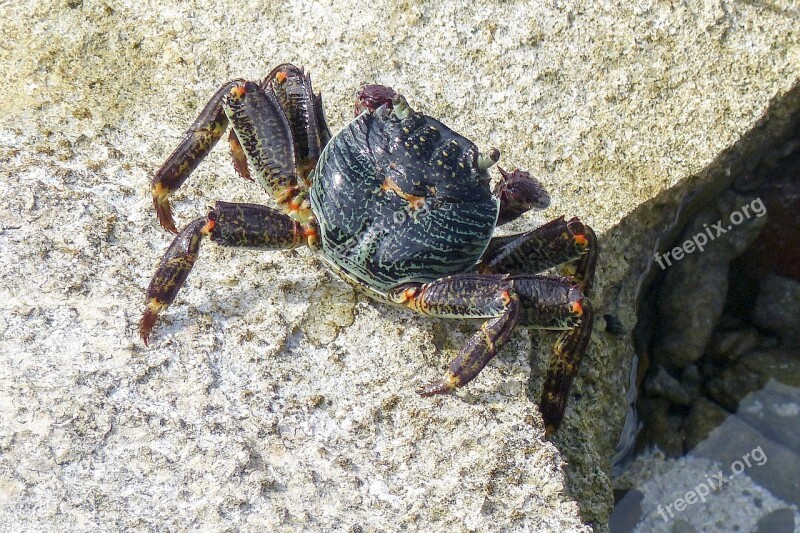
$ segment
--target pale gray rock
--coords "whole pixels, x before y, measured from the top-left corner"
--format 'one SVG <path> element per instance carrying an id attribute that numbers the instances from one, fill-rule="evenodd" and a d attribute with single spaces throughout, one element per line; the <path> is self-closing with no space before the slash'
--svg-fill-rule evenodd
<path id="1" fill-rule="evenodd" d="M 604 2 L 574 7 L 489 2 L 416 5 L 410 2 L 183 2 L 133 3 L 70 0 L 0 5 L 0 72 L 5 85 L 0 107 L 0 259 L 5 267 L 0 290 L 0 520 L 12 530 L 179 529 L 274 531 L 433 531 L 581 531 L 604 526 L 612 501 L 607 474 L 609 456 L 622 422 L 630 352 L 628 341 L 597 334 L 575 385 L 576 395 L 555 445 L 547 442 L 527 381 L 537 395 L 553 336 L 534 336 L 521 331 L 471 386 L 452 396 L 430 400 L 417 398 L 413 388 L 438 377 L 475 326 L 431 321 L 366 301 L 326 273 L 307 251 L 259 254 L 206 247 L 186 287 L 153 334 L 151 349 L 143 348 L 134 332 L 149 276 L 170 239 L 155 223 L 147 191 L 150 178 L 208 97 L 228 78 L 262 76 L 279 62 L 290 61 L 310 69 L 334 130 L 349 120 L 353 92 L 364 81 L 388 84 L 405 93 L 413 106 L 440 118 L 484 147 L 499 146 L 504 166 L 525 166 L 549 188 L 553 204 L 542 216 L 526 215 L 510 229 L 526 229 L 548 217 L 578 214 L 603 236 L 638 206 L 699 170 L 761 118 L 773 96 L 789 90 L 799 68 L 795 7 L 789 3 L 680 6 Z M 217 149 L 174 198 L 179 224 L 201 215 L 212 200 L 263 201 L 261 192 L 235 175 L 224 149 Z M 641 235 L 634 231 L 604 243 L 595 299 L 598 310 L 612 302 L 623 324 L 633 324 L 631 275 L 642 251 Z"/>

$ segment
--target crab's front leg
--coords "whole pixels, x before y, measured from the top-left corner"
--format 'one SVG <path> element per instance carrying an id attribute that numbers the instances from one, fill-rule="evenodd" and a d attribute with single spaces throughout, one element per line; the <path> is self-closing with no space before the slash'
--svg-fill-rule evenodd
<path id="1" fill-rule="evenodd" d="M 521 274 L 538 273 L 560 265 L 565 265 L 564 274 L 574 277 L 584 285 L 584 293 L 587 293 L 593 277 L 598 253 L 596 237 L 592 229 L 577 218 L 567 220 L 562 216 L 528 232 L 492 239 L 476 269 L 483 273 L 500 273 Z"/>
<path id="2" fill-rule="evenodd" d="M 419 395 L 426 396 L 444 393 L 467 384 L 482 370 L 508 340 L 518 320 L 520 311 L 520 299 L 511 282 L 501 276 L 473 274 L 468 273 L 449 276 L 427 284 L 415 284 L 402 286 L 390 292 L 389 297 L 395 302 L 406 306 L 415 311 L 426 315 L 444 318 L 486 319 L 479 331 L 472 336 L 460 353 L 451 363 L 449 369 L 442 379 L 418 389 Z"/>
<path id="3" fill-rule="evenodd" d="M 202 241 L 206 236 L 219 245 L 270 250 L 289 249 L 315 242 L 316 230 L 314 223 L 301 224 L 288 216 L 266 206 L 218 202 L 205 218 L 198 218 L 186 226 L 174 239 L 158 266 L 146 293 L 146 306 L 139 324 L 140 336 L 146 345 L 159 314 L 171 304 L 184 284 L 197 259 Z"/>
<path id="4" fill-rule="evenodd" d="M 221 86 L 208 102 L 199 115 L 185 133 L 182 140 L 155 174 L 151 182 L 153 202 L 160 225 L 172 233 L 177 233 L 169 199 L 170 195 L 181 186 L 216 144 L 227 128 L 228 120 L 225 114 L 223 102 L 230 90 L 243 82 L 241 80 L 232 80 Z M 235 161 L 241 151 L 234 136 L 231 141 Z M 242 164 L 240 160 L 236 168 Z M 243 155 L 238 157 L 243 161 Z"/>

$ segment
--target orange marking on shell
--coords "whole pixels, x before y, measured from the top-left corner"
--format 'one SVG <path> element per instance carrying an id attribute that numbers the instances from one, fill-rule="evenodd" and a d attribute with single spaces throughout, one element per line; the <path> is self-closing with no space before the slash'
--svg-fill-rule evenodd
<path id="1" fill-rule="evenodd" d="M 283 84 L 287 79 L 287 75 L 286 73 L 281 71 L 276 74 L 275 79 L 279 84 Z"/>
<path id="2" fill-rule="evenodd" d="M 230 91 L 230 95 L 235 98 L 242 98 L 245 94 L 246 92 L 244 87 L 242 86 L 234 86 Z"/>
<path id="3" fill-rule="evenodd" d="M 571 312 L 577 316 L 581 316 L 583 315 L 583 311 L 582 306 L 580 301 L 575 301 L 570 304 L 570 308 Z"/>
<path id="4" fill-rule="evenodd" d="M 409 202 L 410 207 L 415 210 L 423 208 L 425 204 L 425 197 L 413 195 L 403 191 L 395 181 L 387 177 L 381 186 L 382 191 L 392 191 L 400 197 Z"/>

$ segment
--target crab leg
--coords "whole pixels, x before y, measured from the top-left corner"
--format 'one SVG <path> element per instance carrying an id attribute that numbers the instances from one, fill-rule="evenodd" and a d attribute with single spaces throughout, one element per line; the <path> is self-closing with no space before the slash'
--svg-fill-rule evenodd
<path id="1" fill-rule="evenodd" d="M 583 300 L 581 307 L 581 317 L 575 327 L 562 333 L 554 346 L 554 354 L 551 359 L 547 375 L 544 382 L 540 404 L 540 408 L 545 425 L 546 434 L 550 435 L 556 432 L 563 418 L 572 382 L 578 371 L 582 356 L 588 348 L 593 328 L 593 311 L 589 300 Z"/>
<path id="2" fill-rule="evenodd" d="M 307 222 L 313 217 L 307 197 L 308 185 L 302 182 L 304 177 L 297 165 L 296 152 L 290 123 L 276 93 L 268 85 L 267 90 L 252 82 L 244 82 L 231 88 L 223 100 L 224 111 L 231 123 L 249 165 L 258 181 L 270 194 L 281 210 L 300 222 Z"/>
<path id="3" fill-rule="evenodd" d="M 420 395 L 427 396 L 444 393 L 467 384 L 482 370 L 508 340 L 520 314 L 520 300 L 511 283 L 501 276 L 488 276 L 476 274 L 461 274 L 444 278 L 424 285 L 416 284 L 403 286 L 390 292 L 390 299 L 422 314 L 446 318 L 479 318 L 488 319 L 470 339 L 460 353 L 451 363 L 443 378 L 417 390 Z"/>
<path id="4" fill-rule="evenodd" d="M 323 114 L 321 95 L 314 95 L 310 77 L 302 69 L 290 64 L 282 64 L 272 70 L 260 86 L 267 91 L 272 91 L 286 116 L 291 129 L 299 174 L 303 177 L 307 176 L 313 168 L 323 148 L 331 136 Z"/>
<path id="5" fill-rule="evenodd" d="M 575 218 L 566 221 L 561 217 L 527 233 L 492 240 L 478 269 L 484 272 L 511 272 L 516 288 L 522 299 L 524 313 L 521 322 L 533 327 L 564 330 L 555 344 L 547 375 L 545 379 L 540 406 L 547 434 L 553 434 L 558 428 L 564 414 L 572 381 L 577 373 L 581 359 L 589 344 L 593 328 L 593 312 L 590 302 L 584 297 L 589 295 L 594 277 L 598 253 L 597 239 L 592 229 Z M 520 274 L 526 272 L 542 271 L 561 264 L 569 278 L 563 280 Z"/>
<path id="6" fill-rule="evenodd" d="M 218 202 L 205 218 L 199 218 L 191 222 L 176 236 L 159 264 L 146 293 L 146 307 L 139 324 L 139 333 L 145 345 L 156 322 L 157 316 L 173 302 L 179 290 L 183 286 L 197 259 L 202 239 L 206 236 L 219 245 L 273 250 L 294 248 L 309 243 L 314 244 L 316 236 L 316 228 L 312 225 L 302 225 L 284 214 L 265 206 L 222 202 Z"/>
<path id="7" fill-rule="evenodd" d="M 547 435 L 552 434 L 557 430 L 565 411 L 571 384 L 578 370 L 581 359 L 589 344 L 593 328 L 593 311 L 590 301 L 585 298 L 580 284 L 573 283 L 569 280 L 530 275 L 511 276 L 515 290 L 519 293 L 523 307 L 520 323 L 533 328 L 555 330 L 564 330 L 554 346 L 554 351 L 544 383 L 540 404 Z"/>
<path id="8" fill-rule="evenodd" d="M 214 146 L 226 130 L 228 123 L 223 107 L 223 98 L 241 81 L 233 80 L 220 87 L 185 133 L 183 139 L 155 174 L 151 183 L 153 202 L 161 226 L 173 233 L 177 233 L 168 197 L 181 186 Z"/>
<path id="9" fill-rule="evenodd" d="M 478 267 L 479 271 L 485 273 L 499 272 L 515 274 L 519 273 L 540 272 L 565 263 L 586 263 L 580 267 L 573 265 L 567 273 L 573 275 L 580 270 L 582 277 L 580 281 L 587 282 L 593 277 L 597 254 L 596 238 L 592 229 L 575 218 L 566 221 L 562 216 L 526 233 L 492 239 Z"/>

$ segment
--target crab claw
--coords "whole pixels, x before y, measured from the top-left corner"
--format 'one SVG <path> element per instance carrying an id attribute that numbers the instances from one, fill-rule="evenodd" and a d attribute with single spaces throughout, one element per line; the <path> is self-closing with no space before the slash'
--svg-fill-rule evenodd
<path id="1" fill-rule="evenodd" d="M 544 209 L 550 205 L 550 196 L 540 182 L 530 177 L 530 173 L 518 169 L 508 172 L 498 166 L 501 176 L 494 189 L 494 194 L 499 198 L 501 203 L 500 216 L 497 223 L 503 224 L 514 220 L 532 208 Z"/>
<path id="2" fill-rule="evenodd" d="M 356 93 L 355 106 L 355 116 L 360 115 L 363 111 L 373 112 L 383 105 L 387 105 L 389 110 L 393 108 L 393 100 L 397 94 L 391 87 L 374 84 L 366 84 Z"/>

